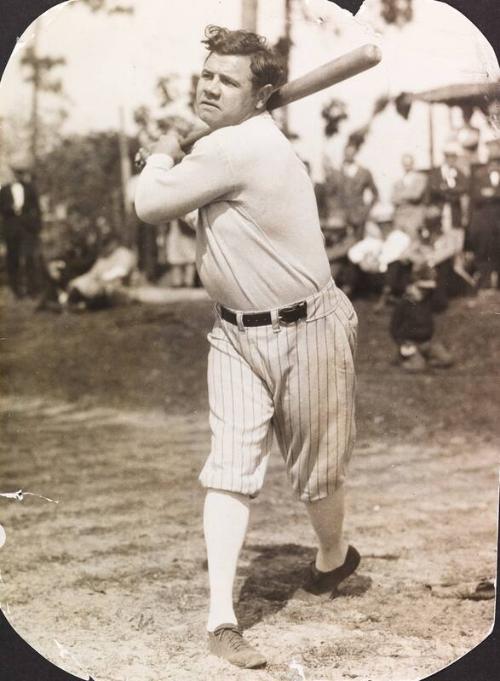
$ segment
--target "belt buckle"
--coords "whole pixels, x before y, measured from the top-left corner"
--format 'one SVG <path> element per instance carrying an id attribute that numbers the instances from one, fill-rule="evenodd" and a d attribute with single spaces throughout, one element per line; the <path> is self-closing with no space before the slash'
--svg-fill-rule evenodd
<path id="1" fill-rule="evenodd" d="M 279 309 L 279 321 L 285 324 L 290 324 L 294 323 L 298 320 L 307 316 L 307 305 L 306 301 L 302 301 L 298 303 L 284 308 Z M 290 315 L 294 315 L 292 319 L 287 319 Z"/>

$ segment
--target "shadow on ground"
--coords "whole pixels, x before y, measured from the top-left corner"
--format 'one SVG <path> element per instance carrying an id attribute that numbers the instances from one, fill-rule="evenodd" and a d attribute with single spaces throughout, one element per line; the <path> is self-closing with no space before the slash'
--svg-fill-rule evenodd
<path id="1" fill-rule="evenodd" d="M 308 574 L 309 565 L 313 561 L 316 552 L 314 548 L 291 544 L 276 545 L 250 545 L 245 548 L 245 552 L 251 552 L 252 556 L 245 570 L 246 576 L 236 606 L 236 614 L 241 627 L 247 629 L 280 611 L 292 599 L 303 601 L 319 602 L 318 597 L 305 593 L 302 588 Z M 355 596 L 361 595 L 370 589 L 372 579 L 355 573 L 342 584 L 336 597 Z M 330 598 L 327 596 L 320 599 Z"/>

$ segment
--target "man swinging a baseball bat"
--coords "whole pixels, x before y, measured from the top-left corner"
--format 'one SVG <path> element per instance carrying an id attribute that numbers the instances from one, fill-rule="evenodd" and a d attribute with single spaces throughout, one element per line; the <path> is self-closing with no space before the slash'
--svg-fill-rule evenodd
<path id="1" fill-rule="evenodd" d="M 343 486 L 355 436 L 354 409 L 355 372 L 354 367 L 357 319 L 352 305 L 332 280 L 321 233 L 313 187 L 304 166 L 267 111 L 268 99 L 284 83 L 283 66 L 264 39 L 253 33 L 208 26 L 204 42 L 208 51 L 196 92 L 196 110 L 208 133 L 194 144 L 186 156 L 175 133 L 166 135 L 155 145 L 137 184 L 136 211 L 142 221 L 157 224 L 197 211 L 197 265 L 200 278 L 216 305 L 216 319 L 209 337 L 208 377 L 211 437 L 211 449 L 199 479 L 205 488 L 204 527 L 209 570 L 210 602 L 208 621 L 208 650 L 242 668 L 264 667 L 267 659 L 241 635 L 233 607 L 233 587 L 239 554 L 246 534 L 251 501 L 262 487 L 274 434 L 277 440 L 293 491 L 305 505 L 318 540 L 318 551 L 303 589 L 317 596 L 334 594 L 340 582 L 356 570 L 361 557 L 343 538 L 344 493 Z"/>

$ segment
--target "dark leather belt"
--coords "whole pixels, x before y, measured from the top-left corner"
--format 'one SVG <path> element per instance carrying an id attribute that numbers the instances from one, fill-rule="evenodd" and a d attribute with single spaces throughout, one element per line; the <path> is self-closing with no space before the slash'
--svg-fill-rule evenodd
<path id="1" fill-rule="evenodd" d="M 307 316 L 307 304 L 305 300 L 301 302 L 278 310 L 278 317 L 279 321 L 288 324 L 295 322 Z M 246 327 L 252 327 L 268 325 L 272 324 L 271 312 L 260 312 L 258 313 L 244 313 L 242 316 L 242 324 Z M 237 314 L 221 305 L 220 304 L 219 309 L 221 318 L 237 326 Z"/>

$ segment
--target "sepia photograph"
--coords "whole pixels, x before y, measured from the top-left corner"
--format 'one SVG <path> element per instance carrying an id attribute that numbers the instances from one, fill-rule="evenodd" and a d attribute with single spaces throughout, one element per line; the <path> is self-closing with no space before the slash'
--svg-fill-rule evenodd
<path id="1" fill-rule="evenodd" d="M 18 38 L 0 81 L 0 646 L 11 651 L 0 663 L 0 677 L 10 681 L 216 681 L 420 681 L 459 661 L 490 636 L 495 618 L 499 494 L 500 300 L 500 67 L 492 44 L 467 16 L 440 0 L 365 0 L 356 12 L 328 0 L 67 0 L 40 14 Z"/>

